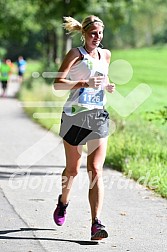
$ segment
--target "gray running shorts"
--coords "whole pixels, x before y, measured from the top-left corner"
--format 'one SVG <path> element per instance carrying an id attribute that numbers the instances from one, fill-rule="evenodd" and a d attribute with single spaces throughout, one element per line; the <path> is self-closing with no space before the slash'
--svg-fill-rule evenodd
<path id="1" fill-rule="evenodd" d="M 81 145 L 85 145 L 87 141 L 95 139 L 104 138 L 108 136 L 109 132 L 109 114 L 106 110 L 102 109 L 92 109 L 94 110 L 84 111 L 72 116 L 66 115 L 64 111 L 62 114 L 60 132 L 59 134 L 65 141 L 74 146 Z"/>

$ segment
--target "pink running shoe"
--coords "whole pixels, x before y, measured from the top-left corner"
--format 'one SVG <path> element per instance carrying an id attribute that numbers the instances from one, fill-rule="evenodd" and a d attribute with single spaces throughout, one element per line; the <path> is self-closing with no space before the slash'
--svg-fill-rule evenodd
<path id="1" fill-rule="evenodd" d="M 65 221 L 66 209 L 68 205 L 69 204 L 63 205 L 63 203 L 59 200 L 61 199 L 61 195 L 59 195 L 58 202 L 57 206 L 54 212 L 53 217 L 55 222 L 58 226 L 62 226 L 63 225 Z"/>
<path id="2" fill-rule="evenodd" d="M 91 228 L 91 240 L 100 240 L 104 238 L 107 238 L 108 237 L 108 233 L 107 232 L 104 228 L 105 228 L 105 226 L 101 224 L 100 220 L 99 220 L 96 218 L 94 223 Z"/>

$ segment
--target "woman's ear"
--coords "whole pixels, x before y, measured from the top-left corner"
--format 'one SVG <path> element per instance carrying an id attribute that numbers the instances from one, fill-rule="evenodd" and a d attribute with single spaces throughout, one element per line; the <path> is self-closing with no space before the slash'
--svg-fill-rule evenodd
<path id="1" fill-rule="evenodd" d="M 82 33 L 81 40 L 83 42 L 85 42 L 85 33 Z"/>

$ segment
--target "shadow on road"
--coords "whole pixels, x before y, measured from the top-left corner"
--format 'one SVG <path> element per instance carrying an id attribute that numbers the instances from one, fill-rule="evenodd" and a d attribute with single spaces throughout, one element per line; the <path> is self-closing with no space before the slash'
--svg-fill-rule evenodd
<path id="1" fill-rule="evenodd" d="M 10 236 L 6 236 L 6 234 L 19 232 L 36 231 L 56 231 L 55 229 L 51 229 L 33 228 L 19 228 L 21 229 L 7 230 L 1 230 L 0 233 L 0 240 L 32 240 L 55 241 L 69 242 L 76 243 L 80 245 L 97 245 L 100 243 L 97 241 L 93 241 L 79 240 L 61 239 L 52 238 L 42 237 L 19 237 L 21 236 L 14 237 Z"/>
<path id="2" fill-rule="evenodd" d="M 19 228 L 21 229 L 7 230 L 2 230 L 0 231 L 0 235 L 11 233 L 19 232 L 28 231 L 36 231 L 43 230 L 47 231 L 52 230 L 50 231 L 55 231 L 55 229 L 48 229 L 34 228 Z"/>

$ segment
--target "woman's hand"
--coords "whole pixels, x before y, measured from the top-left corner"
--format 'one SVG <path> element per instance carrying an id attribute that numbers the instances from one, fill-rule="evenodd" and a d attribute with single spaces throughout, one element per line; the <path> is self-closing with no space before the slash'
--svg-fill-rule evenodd
<path id="1" fill-rule="evenodd" d="M 105 80 L 105 77 L 103 76 L 100 76 L 96 77 L 92 77 L 88 80 L 87 84 L 88 84 L 90 88 L 99 88 L 97 87 L 102 86 Z"/>
<path id="2" fill-rule="evenodd" d="M 113 83 L 108 83 L 105 87 L 105 88 L 109 93 L 113 93 L 115 90 L 115 84 Z"/>

